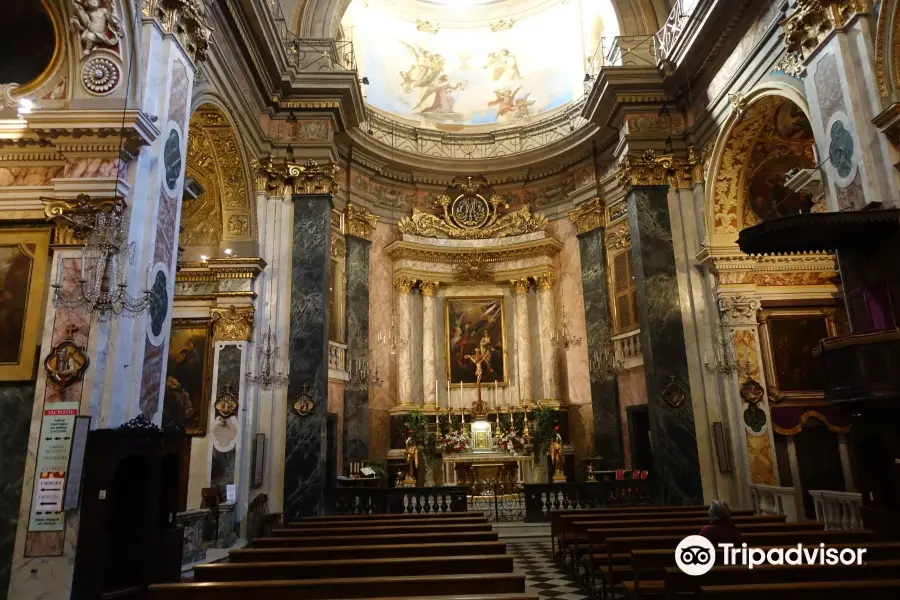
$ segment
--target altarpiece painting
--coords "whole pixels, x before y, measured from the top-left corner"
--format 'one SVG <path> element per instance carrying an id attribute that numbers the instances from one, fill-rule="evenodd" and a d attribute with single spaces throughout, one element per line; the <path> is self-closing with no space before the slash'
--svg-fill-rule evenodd
<path id="1" fill-rule="evenodd" d="M 477 362 L 481 364 L 481 385 L 506 384 L 507 380 L 506 347 L 506 335 L 504 301 L 502 297 L 483 298 L 446 298 L 445 305 L 446 357 L 448 380 L 453 385 L 476 386 L 477 377 Z"/>
<path id="2" fill-rule="evenodd" d="M 188 435 L 205 435 L 207 428 L 210 398 L 209 384 L 212 349 L 212 323 L 210 319 L 173 319 L 169 346 L 166 383 L 162 424 L 164 426 L 177 422 L 183 425 Z"/>

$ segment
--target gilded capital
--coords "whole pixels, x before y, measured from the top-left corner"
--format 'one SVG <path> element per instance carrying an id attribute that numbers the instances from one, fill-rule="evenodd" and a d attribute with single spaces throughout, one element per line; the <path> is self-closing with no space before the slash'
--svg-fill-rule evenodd
<path id="1" fill-rule="evenodd" d="M 552 273 L 548 272 L 535 277 L 536 288 L 540 291 L 551 291 L 556 282 L 556 276 Z"/>
<path id="2" fill-rule="evenodd" d="M 225 309 L 212 309 L 211 314 L 214 328 L 213 335 L 215 341 L 249 341 L 251 337 L 255 312 L 253 307 L 239 308 L 233 305 Z"/>
<path id="3" fill-rule="evenodd" d="M 378 217 L 362 207 L 357 206 L 353 204 L 348 204 L 344 212 L 344 221 L 346 233 L 348 235 L 367 240 L 371 240 L 371 236 L 377 223 Z"/>
<path id="4" fill-rule="evenodd" d="M 652 150 L 648 150 L 641 155 L 627 155 L 619 162 L 617 177 L 626 191 L 634 187 L 668 186 L 670 173 L 672 172 L 673 159 L 672 155 L 658 155 Z"/>
<path id="5" fill-rule="evenodd" d="M 294 194 L 303 195 L 335 195 L 338 190 L 337 175 L 338 167 L 334 164 L 320 165 L 315 161 L 309 160 L 303 165 L 289 163 L 285 164 L 286 180 L 292 185 Z"/>
<path id="6" fill-rule="evenodd" d="M 605 213 L 604 208 L 601 204 L 599 198 L 595 198 L 568 212 L 570 218 L 576 226 L 578 234 L 583 234 L 605 226 Z"/>
<path id="7" fill-rule="evenodd" d="M 193 61 L 198 62 L 205 60 L 209 48 L 212 31 L 207 24 L 206 6 L 204 0 L 143 0 L 141 9 L 144 16 L 156 19 L 165 33 L 175 35 Z"/>
<path id="8" fill-rule="evenodd" d="M 416 282 L 409 278 L 400 276 L 394 279 L 393 284 L 394 288 L 398 293 L 403 294 L 409 294 L 414 286 Z"/>
<path id="9" fill-rule="evenodd" d="M 527 294 L 530 288 L 530 281 L 526 278 L 511 280 L 511 284 L 515 294 L 518 295 L 522 295 Z"/>
<path id="10" fill-rule="evenodd" d="M 423 296 L 428 297 L 432 297 L 436 296 L 440 281 L 422 281 L 419 285 L 421 291 Z"/>
<path id="11" fill-rule="evenodd" d="M 344 239 L 337 237 L 333 237 L 331 241 L 331 253 L 333 257 L 338 258 L 343 258 L 346 254 L 346 244 Z"/>
<path id="12" fill-rule="evenodd" d="M 102 213 L 115 213 L 121 215 L 124 208 L 124 201 L 119 198 L 93 198 L 89 195 L 81 193 L 73 200 L 67 200 L 52 198 L 43 198 L 45 215 L 48 220 L 53 220 L 55 227 L 53 243 L 57 245 L 84 245 L 96 225 L 98 215 Z"/>
<path id="13" fill-rule="evenodd" d="M 281 168 L 273 162 L 273 158 L 270 156 L 258 163 L 256 171 L 257 183 L 257 191 L 266 193 L 270 196 L 282 197 L 284 195 L 285 179 L 285 172 L 283 166 Z"/>

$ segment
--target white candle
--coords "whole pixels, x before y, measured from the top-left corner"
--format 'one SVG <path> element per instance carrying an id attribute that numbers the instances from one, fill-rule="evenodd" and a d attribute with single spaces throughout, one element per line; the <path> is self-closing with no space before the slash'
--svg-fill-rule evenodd
<path id="1" fill-rule="evenodd" d="M 57 264 L 56 283 L 57 287 L 61 285 L 63 272 L 63 261 L 58 259 Z"/>
<path id="2" fill-rule="evenodd" d="M 447 404 L 448 410 L 451 406 L 450 402 L 451 394 L 449 377 L 448 376 L 447 387 Z"/>
<path id="3" fill-rule="evenodd" d="M 82 255 L 81 262 L 81 279 L 82 281 L 86 279 L 85 274 L 85 266 L 86 260 L 84 255 Z"/>
<path id="4" fill-rule="evenodd" d="M 434 392 L 435 396 L 434 401 L 435 399 L 435 404 L 438 408 L 440 406 L 439 399 L 439 394 L 437 390 L 439 389 L 438 385 L 438 381 L 439 380 L 435 379 L 435 385 Z"/>
<path id="5" fill-rule="evenodd" d="M 151 277 L 152 273 L 152 261 L 148 260 L 147 265 L 147 271 L 146 288 L 144 288 L 148 290 L 151 289 L 152 285 Z"/>

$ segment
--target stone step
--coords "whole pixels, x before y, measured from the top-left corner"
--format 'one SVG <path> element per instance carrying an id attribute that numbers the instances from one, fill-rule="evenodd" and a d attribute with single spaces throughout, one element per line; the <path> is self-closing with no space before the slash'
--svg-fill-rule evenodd
<path id="1" fill-rule="evenodd" d="M 492 529 L 498 533 L 500 540 L 515 540 L 540 538 L 549 540 L 550 536 L 550 527 L 549 523 L 534 523 L 513 522 L 509 523 L 494 523 Z"/>

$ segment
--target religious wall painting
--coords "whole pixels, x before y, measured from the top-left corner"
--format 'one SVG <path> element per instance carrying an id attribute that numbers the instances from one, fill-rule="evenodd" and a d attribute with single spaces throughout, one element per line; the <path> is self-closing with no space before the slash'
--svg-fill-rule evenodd
<path id="1" fill-rule="evenodd" d="M 815 356 L 814 350 L 823 339 L 836 335 L 836 314 L 834 308 L 811 308 L 807 309 L 773 309 L 760 311 L 761 333 L 761 342 L 763 349 L 763 359 L 768 387 L 768 396 L 771 402 L 820 400 L 824 398 L 824 367 L 820 357 Z"/>
<path id="2" fill-rule="evenodd" d="M 470 298 L 445 298 L 446 363 L 448 380 L 452 385 L 474 387 L 477 382 L 477 371 L 480 364 L 481 377 L 480 381 L 483 386 L 496 384 L 505 385 L 507 381 L 506 331 L 504 301 L 502 297 L 474 297 Z"/>
<path id="3" fill-rule="evenodd" d="M 210 397 L 209 386 L 210 382 L 212 351 L 212 321 L 208 319 L 173 319 L 171 331 L 167 363 L 166 380 L 162 423 L 164 427 L 176 423 L 183 425 L 188 435 L 206 435 Z"/>
<path id="4" fill-rule="evenodd" d="M 36 349 L 39 343 L 37 338 L 41 317 L 44 296 L 46 292 L 44 284 L 50 238 L 50 229 L 0 229 L 0 381 L 19 381 L 32 379 L 34 374 Z"/>
<path id="5" fill-rule="evenodd" d="M 775 131 L 782 138 L 789 141 L 813 140 L 813 133 L 811 125 L 803 110 L 793 102 L 787 101 L 780 105 L 775 113 Z"/>
<path id="6" fill-rule="evenodd" d="M 813 208 L 813 194 L 795 192 L 785 185 L 788 174 L 799 169 L 810 168 L 814 166 L 804 156 L 786 155 L 774 159 L 764 164 L 750 177 L 747 193 L 747 201 L 756 219 L 761 220 L 801 213 L 808 213 Z"/>

